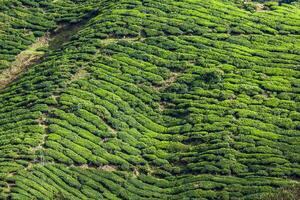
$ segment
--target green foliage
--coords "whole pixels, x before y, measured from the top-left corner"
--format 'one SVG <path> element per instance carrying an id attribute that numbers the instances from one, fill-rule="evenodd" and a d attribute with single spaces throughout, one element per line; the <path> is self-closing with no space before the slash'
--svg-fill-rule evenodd
<path id="1" fill-rule="evenodd" d="M 261 199 L 262 195 L 274 193 L 275 189 L 297 183 L 299 175 L 300 86 L 299 77 L 299 8 L 294 4 L 266 2 L 262 11 L 257 9 L 257 2 L 244 5 L 243 1 L 219 0 L 197 1 L 192 0 L 178 1 L 149 1 L 128 0 L 106 1 L 91 0 L 61 1 L 5 0 L 0 3 L 0 74 L 10 67 L 16 56 L 35 42 L 37 38 L 46 34 L 50 37 L 49 47 L 41 49 L 46 53 L 41 60 L 35 61 L 21 74 L 15 77 L 13 82 L 0 90 L 0 199 Z"/>

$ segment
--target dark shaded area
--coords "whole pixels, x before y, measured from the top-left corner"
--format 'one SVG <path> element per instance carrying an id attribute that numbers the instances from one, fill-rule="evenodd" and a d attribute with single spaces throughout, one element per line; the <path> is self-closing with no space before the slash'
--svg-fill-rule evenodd
<path id="1" fill-rule="evenodd" d="M 280 6 L 282 3 L 287 3 L 287 4 L 298 1 L 296 0 L 280 0 L 279 3 Z"/>
<path id="2" fill-rule="evenodd" d="M 83 17 L 81 21 L 74 23 L 65 24 L 61 24 L 59 28 L 50 33 L 50 38 L 52 38 L 49 43 L 49 50 L 53 50 L 60 49 L 63 45 L 65 43 L 71 40 L 74 35 L 79 31 L 87 24 L 89 20 L 97 15 L 99 11 L 99 9 L 96 9 L 94 10 Z"/>

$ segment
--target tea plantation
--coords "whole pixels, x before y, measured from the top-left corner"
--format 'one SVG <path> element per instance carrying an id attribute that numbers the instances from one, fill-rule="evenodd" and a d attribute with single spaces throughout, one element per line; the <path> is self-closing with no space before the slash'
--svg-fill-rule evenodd
<path id="1" fill-rule="evenodd" d="M 139 200 L 148 199 L 166 200 L 213 199 L 225 200 L 234 199 L 269 199 L 283 188 L 300 186 L 300 1 L 190 0 L 1 0 L 0 5 L 0 89 L 0 199 L 83 199 Z"/>

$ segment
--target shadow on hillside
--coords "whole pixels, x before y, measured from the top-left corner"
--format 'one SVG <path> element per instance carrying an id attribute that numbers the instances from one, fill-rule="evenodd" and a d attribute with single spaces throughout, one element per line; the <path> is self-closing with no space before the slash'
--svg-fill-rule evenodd
<path id="1" fill-rule="evenodd" d="M 48 50 L 55 50 L 59 49 L 67 42 L 71 41 L 72 37 L 82 29 L 87 24 L 89 20 L 98 14 L 99 10 L 97 8 L 82 18 L 82 20 L 76 23 L 62 24 L 61 24 L 59 28 L 50 33 L 50 38 Z"/>
<path id="2" fill-rule="evenodd" d="M 92 18 L 98 14 L 98 9 L 96 9 L 91 12 L 85 16 L 77 23 L 61 24 L 59 28 L 49 33 L 47 33 L 42 37 L 38 38 L 37 41 L 30 46 L 25 50 L 20 53 L 20 54 L 16 56 L 16 60 L 12 63 L 10 67 L 3 71 L 0 75 L 0 90 L 5 88 L 19 78 L 19 76 L 25 72 L 30 67 L 39 63 L 47 57 L 47 52 L 52 51 L 58 50 L 58 49 L 62 48 L 63 44 L 70 41 L 74 35 L 84 27 L 88 22 Z"/>

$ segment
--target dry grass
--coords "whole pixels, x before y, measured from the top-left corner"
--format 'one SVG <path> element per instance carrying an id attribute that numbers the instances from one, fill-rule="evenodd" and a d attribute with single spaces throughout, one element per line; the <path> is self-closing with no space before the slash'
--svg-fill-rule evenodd
<path id="1" fill-rule="evenodd" d="M 264 4 L 258 3 L 255 5 L 256 12 L 261 12 L 266 11 L 265 8 Z"/>
<path id="2" fill-rule="evenodd" d="M 106 46 L 110 44 L 119 42 L 120 41 L 136 42 L 138 41 L 141 42 L 145 40 L 145 38 L 141 37 L 127 37 L 122 38 L 111 38 L 103 39 L 99 41 L 100 43 L 100 45 Z"/>
<path id="3" fill-rule="evenodd" d="M 287 187 L 280 189 L 276 192 L 272 194 L 267 195 L 261 199 L 266 200 L 299 200 L 300 198 L 300 185 L 298 184 L 299 185 L 295 185 L 288 187 Z"/>
<path id="4" fill-rule="evenodd" d="M 81 69 L 75 73 L 71 78 L 70 82 L 73 82 L 81 79 L 87 76 L 88 74 L 88 72 L 86 70 L 82 69 Z"/>
<path id="5" fill-rule="evenodd" d="M 98 168 L 103 170 L 106 171 L 111 171 L 109 172 L 114 171 L 118 168 L 116 166 L 110 165 L 105 165 L 101 167 Z"/>
<path id="6" fill-rule="evenodd" d="M 19 54 L 16 57 L 15 61 L 11 63 L 11 66 L 0 73 L 0 89 L 4 88 L 13 81 L 25 70 L 31 65 L 41 58 L 44 54 L 43 52 L 40 52 L 36 50 L 39 48 L 48 46 L 49 38 L 46 34 L 46 36 L 40 38 L 27 49 L 23 51 Z"/>
<path id="7" fill-rule="evenodd" d="M 176 78 L 181 74 L 177 72 L 171 72 L 171 74 L 169 78 L 165 80 L 162 84 L 162 86 L 156 87 L 154 88 L 157 90 L 161 91 L 167 88 L 178 79 Z"/>

